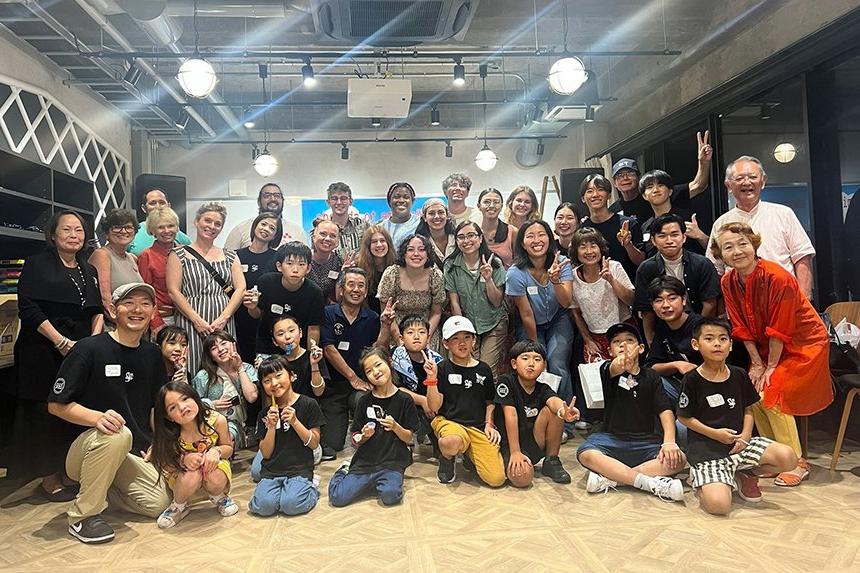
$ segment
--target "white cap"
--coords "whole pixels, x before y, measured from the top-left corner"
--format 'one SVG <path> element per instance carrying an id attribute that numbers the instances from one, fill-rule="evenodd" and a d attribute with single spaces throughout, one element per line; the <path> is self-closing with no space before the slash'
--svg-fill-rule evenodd
<path id="1" fill-rule="evenodd" d="M 468 332 L 476 335 L 476 331 L 471 321 L 465 317 L 457 315 L 458 316 L 452 316 L 445 321 L 442 330 L 442 339 L 447 340 L 455 334 L 459 332 Z"/>
<path id="2" fill-rule="evenodd" d="M 155 291 L 153 287 L 147 283 L 137 282 L 129 283 L 120 286 L 115 289 L 112 294 L 112 302 L 115 304 L 128 296 L 133 292 L 139 290 L 145 292 L 155 303 Z"/>

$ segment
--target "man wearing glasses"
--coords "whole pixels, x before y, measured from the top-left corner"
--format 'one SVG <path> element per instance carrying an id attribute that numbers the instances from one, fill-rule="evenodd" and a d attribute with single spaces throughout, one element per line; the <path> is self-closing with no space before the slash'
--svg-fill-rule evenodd
<path id="1" fill-rule="evenodd" d="M 261 187 L 258 197 L 259 212 L 267 211 L 276 213 L 282 220 L 283 236 L 272 240 L 271 247 L 276 249 L 281 245 L 291 241 L 299 241 L 308 245 L 308 237 L 299 225 L 289 221 L 283 217 L 284 197 L 280 187 L 274 183 L 266 183 Z M 251 246 L 251 227 L 255 217 L 251 217 L 237 224 L 230 232 L 224 244 L 224 249 L 236 251 L 241 248 Z"/>
<path id="2" fill-rule="evenodd" d="M 736 201 L 736 206 L 718 218 L 712 228 L 710 244 L 714 244 L 716 236 L 723 225 L 735 222 L 742 222 L 750 225 L 755 232 L 761 235 L 762 242 L 757 252 L 760 258 L 775 262 L 796 276 L 801 290 L 810 300 L 812 293 L 812 275 L 811 266 L 815 249 L 793 210 L 783 205 L 761 201 L 761 193 L 767 181 L 767 175 L 759 159 L 751 156 L 742 156 L 728 164 L 724 183 Z M 725 271 L 724 263 L 715 259 L 709 249 L 706 254 L 714 263 L 720 275 Z"/>
<path id="3" fill-rule="evenodd" d="M 336 182 L 329 185 L 327 192 L 327 203 L 331 210 L 330 220 L 339 227 L 339 242 L 337 251 L 341 258 L 346 260 L 355 255 L 359 247 L 363 233 L 370 224 L 359 213 L 352 217 L 350 213 L 353 203 L 351 188 L 344 182 Z"/>

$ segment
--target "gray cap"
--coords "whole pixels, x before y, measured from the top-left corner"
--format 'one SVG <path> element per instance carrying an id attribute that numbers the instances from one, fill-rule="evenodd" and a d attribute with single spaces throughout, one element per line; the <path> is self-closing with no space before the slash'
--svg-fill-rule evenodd
<path id="1" fill-rule="evenodd" d="M 635 160 L 627 158 L 622 158 L 613 165 L 612 170 L 612 176 L 615 177 L 618 173 L 620 171 L 624 169 L 631 169 L 637 172 L 637 174 L 640 173 L 637 162 Z"/>
<path id="2" fill-rule="evenodd" d="M 140 282 L 134 282 L 132 283 L 128 283 L 120 286 L 115 289 L 112 294 L 112 301 L 114 304 L 129 296 L 134 291 L 138 290 L 145 291 L 155 303 L 155 290 L 151 285 Z"/>

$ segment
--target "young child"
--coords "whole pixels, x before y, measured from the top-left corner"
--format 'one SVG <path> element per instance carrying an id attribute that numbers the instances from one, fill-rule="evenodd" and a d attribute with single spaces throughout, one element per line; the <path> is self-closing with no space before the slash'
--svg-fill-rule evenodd
<path id="1" fill-rule="evenodd" d="M 726 365 L 726 359 L 731 349 L 730 324 L 724 320 L 704 317 L 695 328 L 692 341 L 693 348 L 703 356 L 704 364 L 684 375 L 678 410 L 679 420 L 689 429 L 687 454 L 691 465 L 690 476 L 694 490 L 698 489 L 700 504 L 706 512 L 717 515 L 727 515 L 731 509 L 732 491 L 736 490 L 741 498 L 750 502 L 759 502 L 762 498 L 757 476 L 793 470 L 797 464 L 797 457 L 791 447 L 763 437 L 752 437 L 754 421 L 751 407 L 761 399 L 744 369 Z"/>
<path id="2" fill-rule="evenodd" d="M 168 376 L 168 378 L 174 381 L 187 383 L 188 379 L 188 375 L 186 367 L 187 362 L 188 334 L 183 328 L 171 325 L 168 325 L 161 329 L 156 336 L 155 342 L 161 350 Z"/>
<path id="3" fill-rule="evenodd" d="M 292 364 L 283 356 L 274 356 L 263 361 L 258 373 L 267 407 L 260 413 L 258 421 L 259 443 L 261 460 L 260 479 L 249 505 L 249 512 L 263 516 L 270 516 L 279 512 L 288 515 L 299 515 L 314 509 L 320 494 L 313 482 L 314 452 L 319 443 L 320 427 L 324 419 L 319 406 L 313 398 L 296 393 L 292 386 L 294 375 Z"/>
<path id="4" fill-rule="evenodd" d="M 370 347 L 362 353 L 360 364 L 373 389 L 359 398 L 351 427 L 352 441 L 356 451 L 351 461 L 344 462 L 331 478 L 329 486 L 329 498 L 333 506 L 342 507 L 351 503 L 371 488 L 375 489 L 382 504 L 388 506 L 398 504 L 403 498 L 403 478 L 405 470 L 412 462 L 412 455 L 408 446 L 418 425 L 418 415 L 411 399 L 405 393 L 398 391 L 393 382 L 394 375 L 391 369 L 391 358 L 387 351 L 379 347 Z"/>
<path id="5" fill-rule="evenodd" d="M 157 519 L 158 527 L 164 529 L 173 527 L 189 513 L 188 501 L 199 490 L 204 490 L 221 515 L 225 517 L 231 516 L 238 512 L 238 505 L 228 496 L 232 476 L 229 459 L 233 451 L 226 418 L 204 404 L 195 390 L 186 383 L 172 381 L 162 386 L 155 401 L 153 441 L 150 456 L 152 462 L 165 477 L 174 497 L 172 502 Z"/>
<path id="6" fill-rule="evenodd" d="M 442 335 L 444 345 L 450 354 L 450 359 L 444 360 L 437 366 L 432 360 L 425 360 L 426 378 L 423 383 L 427 388 L 428 409 L 439 414 L 430 423 L 437 437 L 440 450 L 438 476 L 440 483 L 452 483 L 455 479 L 455 459 L 458 454 L 464 455 L 464 465 L 473 465 L 479 478 L 490 487 L 502 486 L 506 480 L 504 465 L 499 447 L 500 435 L 493 421 L 495 389 L 492 373 L 488 365 L 475 359 L 472 354 L 476 338 L 474 326 L 466 317 L 452 316 L 443 324 Z"/>
<path id="7" fill-rule="evenodd" d="M 571 482 L 571 477 L 563 467 L 558 456 L 565 422 L 571 423 L 579 419 L 579 412 L 575 407 L 575 396 L 568 405 L 547 385 L 537 380 L 546 368 L 546 354 L 542 344 L 524 339 L 514 344 L 510 351 L 510 362 L 513 372 L 501 376 L 495 385 L 496 423 L 501 433 L 501 449 L 509 482 L 516 487 L 528 487 L 532 482 L 534 471 L 533 466 L 543 458 L 542 473 L 557 483 L 566 484 Z"/>
<path id="8" fill-rule="evenodd" d="M 248 404 L 254 403 L 258 399 L 257 380 L 257 373 L 251 364 L 244 363 L 238 353 L 234 337 L 224 330 L 216 330 L 204 338 L 201 362 L 201 369 L 194 377 L 191 384 L 203 400 L 204 404 L 226 417 L 234 448 L 239 449 L 245 447 L 245 428 Z"/>
<path id="9" fill-rule="evenodd" d="M 603 364 L 601 370 L 604 400 L 604 421 L 603 432 L 590 434 L 577 451 L 578 460 L 589 472 L 586 488 L 589 493 L 605 492 L 619 484 L 635 487 L 665 500 L 682 501 L 684 494 L 681 480 L 668 478 L 684 468 L 686 461 L 675 440 L 675 421 L 670 400 L 664 390 L 660 376 L 650 368 L 640 367 L 639 356 L 645 351 L 639 331 L 628 323 L 619 323 L 610 327 L 607 332 L 613 359 Z M 662 436 L 654 429 L 657 417 L 662 428 Z"/>
<path id="10" fill-rule="evenodd" d="M 283 315 L 275 319 L 272 328 L 272 339 L 277 347 L 282 350 L 285 356 L 291 365 L 291 370 L 294 374 L 293 388 L 294 392 L 318 399 L 325 392 L 327 373 L 321 371 L 323 352 L 314 339 L 310 339 L 310 351 L 306 350 L 302 344 L 304 333 L 297 319 L 290 315 Z"/>

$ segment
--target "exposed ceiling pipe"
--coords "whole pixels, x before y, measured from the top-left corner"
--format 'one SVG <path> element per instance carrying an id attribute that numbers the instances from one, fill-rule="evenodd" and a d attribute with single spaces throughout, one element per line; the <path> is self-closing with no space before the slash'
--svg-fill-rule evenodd
<path id="1" fill-rule="evenodd" d="M 197 10 L 199 14 L 221 17 L 262 18 L 284 18 L 297 13 L 304 14 L 308 12 L 296 3 L 281 0 L 259 1 L 237 1 L 225 2 L 214 0 L 198 0 Z M 165 14 L 169 16 L 189 17 L 193 15 L 194 5 L 193 0 L 171 0 L 166 3 Z"/>

